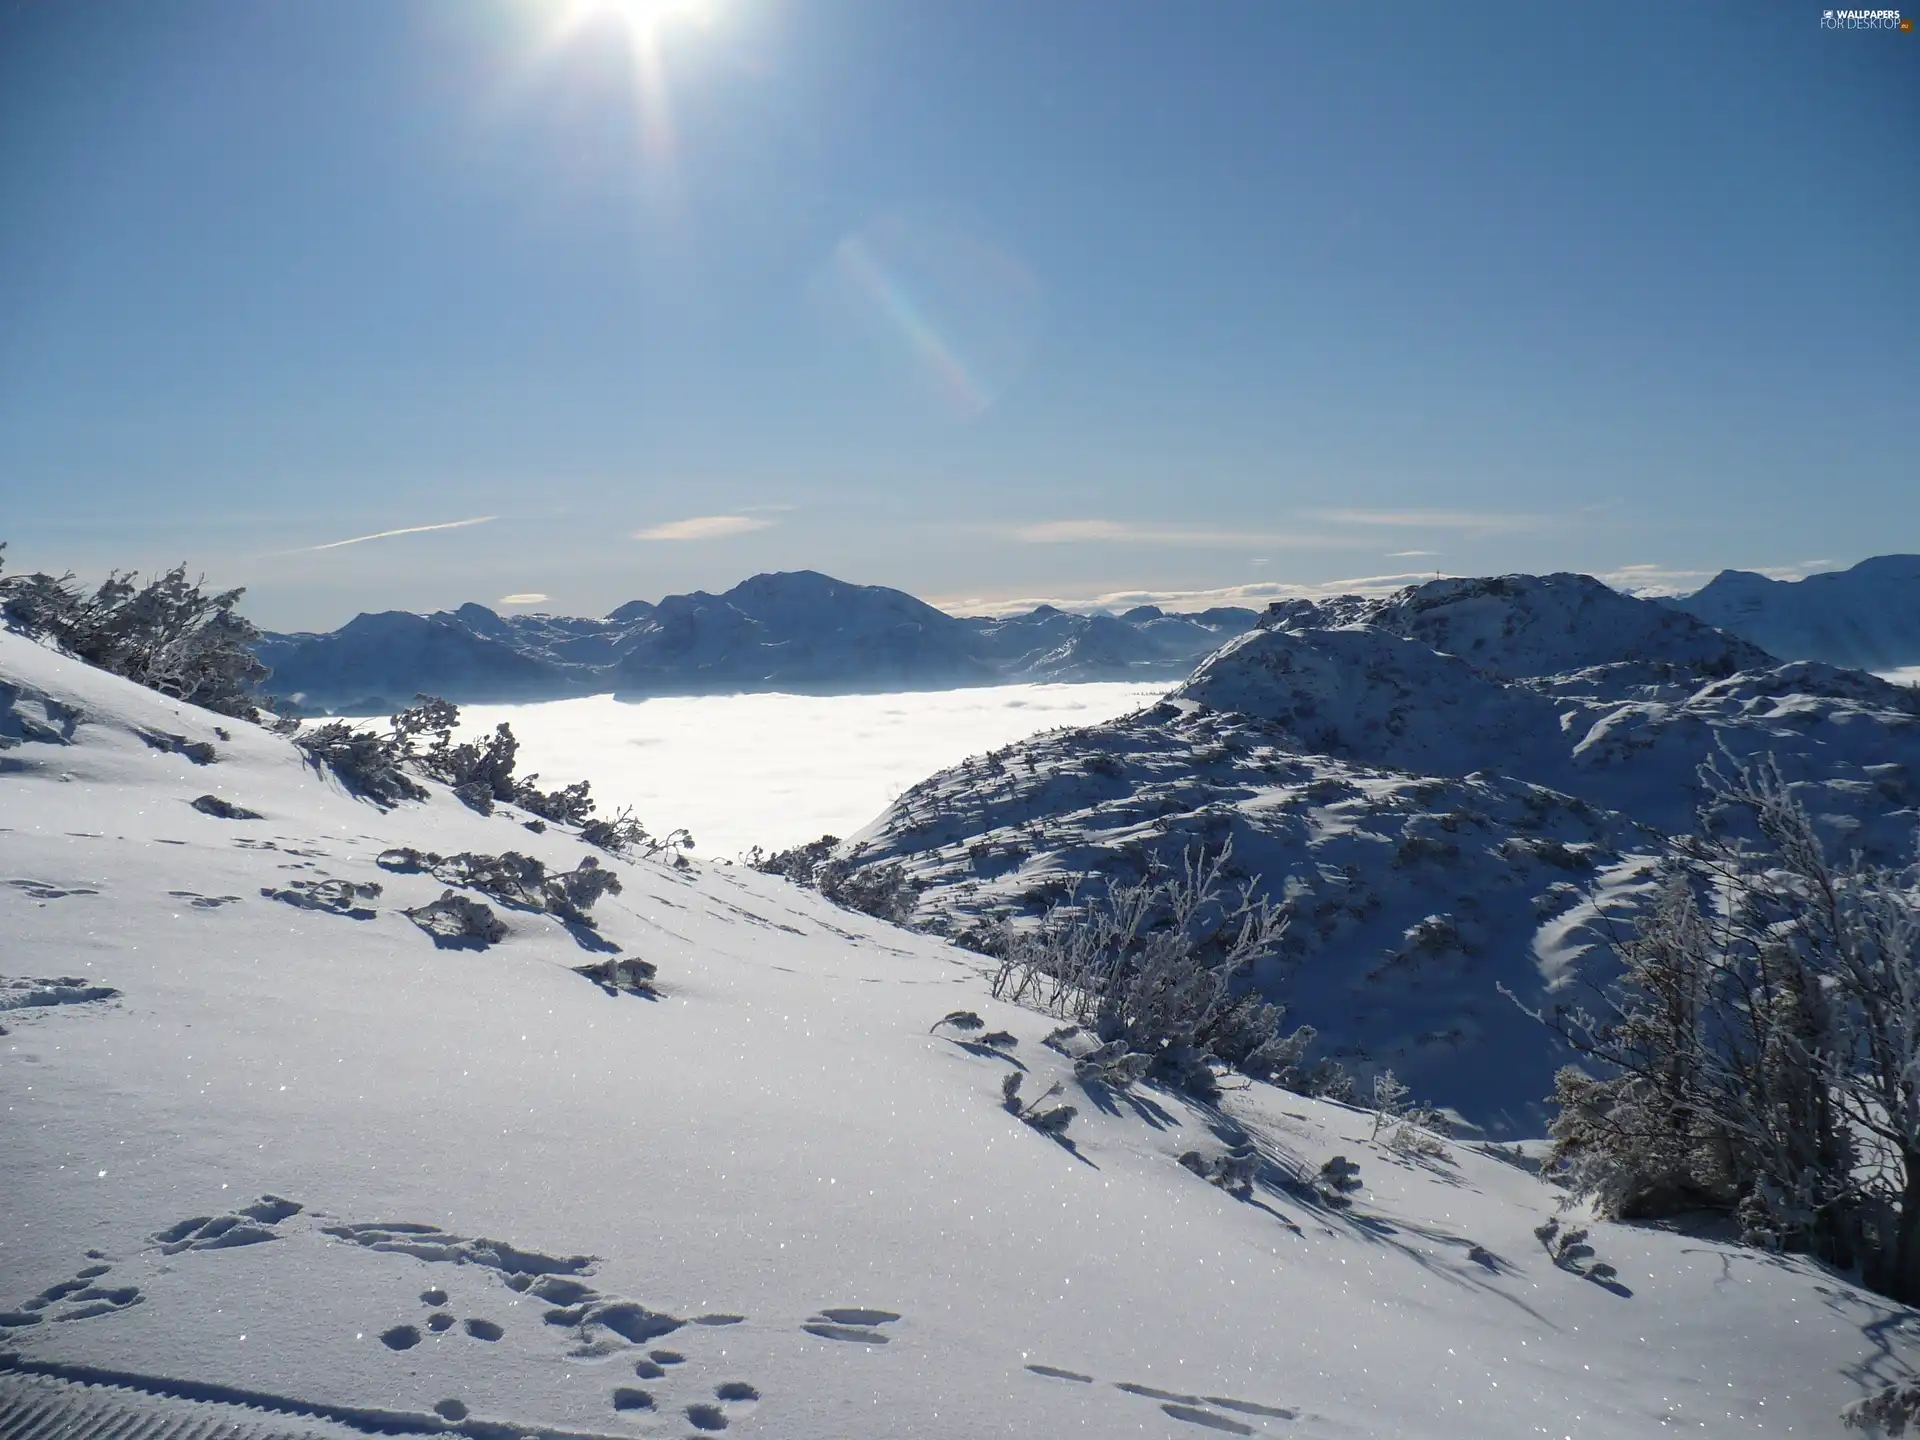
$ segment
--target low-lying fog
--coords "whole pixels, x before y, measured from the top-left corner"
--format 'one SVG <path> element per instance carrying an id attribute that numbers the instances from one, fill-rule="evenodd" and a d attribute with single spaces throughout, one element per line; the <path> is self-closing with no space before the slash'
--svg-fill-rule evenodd
<path id="1" fill-rule="evenodd" d="M 730 859 L 756 843 L 772 851 L 831 833 L 845 837 L 871 821 L 902 789 L 960 760 L 1048 728 L 1096 724 L 1157 700 L 1168 685 L 1092 683 L 1020 685 L 870 695 L 812 696 L 769 694 L 665 698 L 627 704 L 602 696 L 530 704 L 462 707 L 463 732 L 483 732 L 506 720 L 520 742 L 518 773 L 539 773 L 545 786 L 590 779 L 603 814 L 629 803 L 655 835 L 685 826 L 697 840 L 696 855 Z"/>

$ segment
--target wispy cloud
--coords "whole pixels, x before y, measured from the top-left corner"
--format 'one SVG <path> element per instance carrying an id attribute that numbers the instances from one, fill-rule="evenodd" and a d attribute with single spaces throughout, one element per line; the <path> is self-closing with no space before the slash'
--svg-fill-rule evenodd
<path id="1" fill-rule="evenodd" d="M 1151 544 L 1208 548 L 1321 548 L 1346 546 L 1352 542 L 1307 532 L 1267 532 L 1209 529 L 1160 524 L 1093 519 L 1073 519 L 1039 522 L 1000 531 L 1007 539 L 1026 544 Z"/>
<path id="2" fill-rule="evenodd" d="M 535 592 L 509 594 L 502 597 L 495 603 L 504 606 L 516 606 L 538 604 L 548 601 L 550 597 L 546 594 Z"/>
<path id="3" fill-rule="evenodd" d="M 311 552 L 324 551 L 379 540 L 415 534 L 481 525 L 499 519 L 495 514 L 447 522 L 399 528 L 301 548 Z"/>
<path id="4" fill-rule="evenodd" d="M 726 538 L 768 528 L 774 525 L 774 521 L 747 514 L 730 514 L 689 518 L 660 524 L 635 532 L 633 538 L 645 541 L 696 541 Z"/>
<path id="5" fill-rule="evenodd" d="M 998 616 L 1022 613 L 1044 604 L 1068 611 L 1123 610 L 1141 605 L 1154 605 L 1169 611 L 1195 611 L 1217 606 L 1262 607 L 1277 600 L 1316 598 L 1339 594 L 1383 595 L 1434 579 L 1432 571 L 1334 580 L 1318 584 L 1258 582 L 1208 589 L 1177 590 L 1144 588 L 1070 597 L 934 597 L 927 602 L 951 614 Z"/>
<path id="6" fill-rule="evenodd" d="M 1597 577 L 1613 588 L 1641 596 L 1655 596 L 1689 594 L 1701 588 L 1718 574 L 1716 570 L 1671 568 L 1655 563 L 1640 563 L 1622 566 L 1612 570 L 1598 573 Z M 1832 566 L 1833 561 L 1821 559 L 1798 562 L 1794 565 L 1741 567 L 1774 580 L 1797 581 Z"/>
<path id="7" fill-rule="evenodd" d="M 1417 558 L 1438 556 L 1441 552 L 1433 550 L 1417 549 L 1385 552 L 1385 558 Z"/>
<path id="8" fill-rule="evenodd" d="M 1390 510 L 1353 509 L 1312 511 L 1312 518 L 1323 523 L 1377 527 L 1456 530 L 1486 533 L 1512 533 L 1537 528 L 1544 522 L 1544 517 L 1533 515 L 1459 511 L 1439 509 Z"/>

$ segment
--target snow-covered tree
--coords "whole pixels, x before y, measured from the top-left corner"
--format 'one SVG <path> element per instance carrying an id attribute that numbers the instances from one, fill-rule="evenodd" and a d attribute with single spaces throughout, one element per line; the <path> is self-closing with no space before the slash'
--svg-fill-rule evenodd
<path id="1" fill-rule="evenodd" d="M 1127 1051 L 1151 1057 L 1152 1074 L 1206 1096 L 1218 1091 L 1213 1065 L 1223 1061 L 1259 1078 L 1283 1079 L 1298 1072 L 1313 1031 L 1282 1031 L 1283 1011 L 1238 983 L 1257 960 L 1273 952 L 1286 926 L 1286 919 L 1259 893 L 1256 879 L 1229 893 L 1223 882 L 1233 855 L 1230 838 L 1213 856 L 1191 852 L 1179 873 L 1153 874 L 1136 884 L 1109 883 L 1102 892 L 1056 907 L 1031 931 L 1004 931 L 997 941 L 1001 964 L 994 983 L 994 995 L 1076 1021 L 1105 1043 L 1122 1041 Z"/>
<path id="2" fill-rule="evenodd" d="M 1773 763 L 1703 768 L 1708 795 L 1698 836 L 1673 843 L 1656 900 L 1617 949 L 1623 967 L 1595 1010 L 1558 1008 L 1547 1018 L 1600 1073 L 1565 1070 L 1558 1079 L 1554 1158 L 1605 1213 L 1634 1217 L 1705 1206 L 1735 1211 L 1750 1241 L 1810 1252 L 1846 1269 L 1857 1265 L 1870 1285 L 1907 1302 L 1920 1301 L 1920 865 L 1895 870 L 1829 857 L 1807 812 Z"/>
<path id="3" fill-rule="evenodd" d="M 80 660 L 132 680 L 171 697 L 235 718 L 256 719 L 261 699 L 256 688 L 270 673 L 251 650 L 260 632 L 233 610 L 245 590 L 209 593 L 180 565 L 142 586 L 135 572 L 112 572 L 91 594 L 68 574 L 37 573 L 0 577 L 0 619 L 19 632 L 54 642 Z"/>

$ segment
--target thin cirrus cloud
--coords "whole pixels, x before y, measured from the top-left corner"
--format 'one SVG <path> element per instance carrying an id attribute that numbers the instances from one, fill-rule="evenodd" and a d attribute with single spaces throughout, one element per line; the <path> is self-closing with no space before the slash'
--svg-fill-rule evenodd
<path id="1" fill-rule="evenodd" d="M 644 541 L 686 542 L 721 539 L 770 528 L 776 522 L 755 515 L 730 514 L 689 518 L 660 524 L 636 531 L 633 538 Z"/>
<path id="2" fill-rule="evenodd" d="M 1211 530 L 1158 524 L 1089 519 L 1047 521 L 1014 527 L 1001 532 L 1006 538 L 1022 544 L 1144 544 L 1182 545 L 1206 548 L 1321 548 L 1345 546 L 1349 542 L 1307 532 L 1285 533 Z"/>
<path id="3" fill-rule="evenodd" d="M 1338 509 L 1313 512 L 1313 518 L 1321 523 L 1386 528 L 1455 530 L 1488 533 L 1513 533 L 1537 528 L 1542 522 L 1542 517 L 1528 514 L 1507 514 L 1430 509 L 1398 510 Z"/>
<path id="4" fill-rule="evenodd" d="M 1637 563 L 1598 573 L 1597 577 L 1613 588 L 1641 596 L 1666 596 L 1690 594 L 1702 588 L 1717 572 L 1699 569 L 1674 568 L 1652 563 Z M 1783 566 L 1752 567 L 1754 572 L 1775 580 L 1797 581 L 1831 566 L 1831 560 L 1816 559 Z"/>
<path id="5" fill-rule="evenodd" d="M 325 551 L 380 540 L 416 534 L 469 527 L 489 523 L 498 519 L 495 514 L 447 522 L 398 528 L 316 545 L 303 548 L 310 552 Z"/>

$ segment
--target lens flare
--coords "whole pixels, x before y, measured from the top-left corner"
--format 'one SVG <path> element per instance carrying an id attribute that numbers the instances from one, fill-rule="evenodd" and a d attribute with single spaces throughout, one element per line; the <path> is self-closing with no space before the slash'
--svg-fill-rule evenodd
<path id="1" fill-rule="evenodd" d="M 988 409 L 1020 378 L 1038 339 L 1043 298 L 1037 280 L 1017 257 L 970 219 L 943 215 L 894 213 L 881 217 L 839 241 L 817 289 L 832 320 L 860 334 L 885 365 L 907 376 L 947 414 L 967 419 Z"/>

